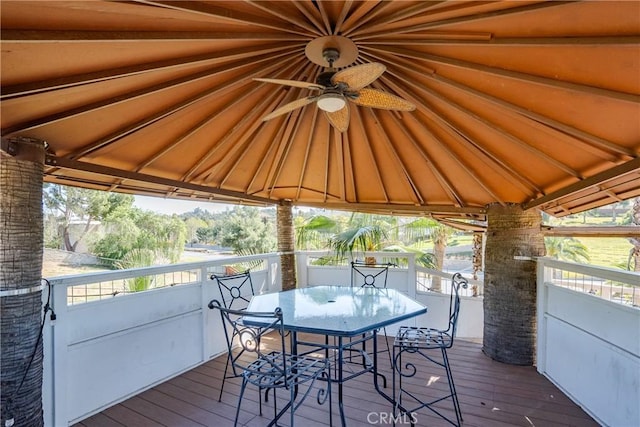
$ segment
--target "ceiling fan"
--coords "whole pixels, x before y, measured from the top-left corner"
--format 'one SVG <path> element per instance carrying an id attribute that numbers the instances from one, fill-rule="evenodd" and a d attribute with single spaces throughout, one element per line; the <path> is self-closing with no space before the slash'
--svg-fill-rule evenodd
<path id="1" fill-rule="evenodd" d="M 329 65 L 328 70 L 318 75 L 315 83 L 276 79 L 262 78 L 255 78 L 256 81 L 271 83 L 320 91 L 320 95 L 313 95 L 296 100 L 278 108 L 264 117 L 263 121 L 269 120 L 314 102 L 324 113 L 330 124 L 340 132 L 345 132 L 348 128 L 350 116 L 349 106 L 347 100 L 361 106 L 381 109 L 403 111 L 411 111 L 415 110 L 415 105 L 395 95 L 378 90 L 366 87 L 383 74 L 386 68 L 382 63 L 371 63 L 359 65 L 338 71 L 334 68 L 334 64 L 340 57 L 340 51 L 336 48 L 330 47 L 322 50 L 322 56 Z"/>

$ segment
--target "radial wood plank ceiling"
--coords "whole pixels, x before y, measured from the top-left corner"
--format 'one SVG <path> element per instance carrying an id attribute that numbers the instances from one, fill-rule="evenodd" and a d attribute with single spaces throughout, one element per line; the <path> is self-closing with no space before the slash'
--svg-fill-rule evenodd
<path id="1" fill-rule="evenodd" d="M 137 194 L 265 205 L 289 199 L 296 205 L 375 212 L 425 214 L 441 217 L 483 218 L 488 203 L 519 203 L 560 216 L 640 195 L 640 2 L 536 2 L 218 1 L 46 2 L 2 1 L 1 123 L 3 137 L 24 136 L 48 141 L 47 181 Z M 345 38 L 354 46 L 340 53 L 349 60 L 334 63 L 337 72 L 372 63 L 382 64 L 386 70 L 367 87 L 405 100 L 417 107 L 414 111 L 388 111 L 348 101 L 349 116 L 333 118 L 334 127 L 313 100 L 265 122 L 262 118 L 291 102 L 319 95 L 315 80 L 327 69 L 318 40 Z M 301 82 L 297 87 L 254 80 L 273 79 Z M 344 133 L 334 124 L 347 123 Z"/>

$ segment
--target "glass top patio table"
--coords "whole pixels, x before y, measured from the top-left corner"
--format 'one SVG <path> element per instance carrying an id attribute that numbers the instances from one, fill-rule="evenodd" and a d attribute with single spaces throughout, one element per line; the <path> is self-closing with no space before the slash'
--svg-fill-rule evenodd
<path id="1" fill-rule="evenodd" d="M 347 286 L 316 286 L 253 296 L 246 311 L 261 312 L 271 312 L 279 306 L 283 313 L 283 322 L 285 329 L 300 332 L 334 336 L 353 337 L 369 331 L 376 330 L 394 323 L 426 313 L 427 308 L 395 289 L 355 288 Z M 245 319 L 246 324 L 252 323 L 250 319 Z"/>
<path id="2" fill-rule="evenodd" d="M 371 363 L 365 363 L 362 370 L 345 375 L 344 368 L 346 361 L 344 355 L 352 350 L 356 344 L 363 345 L 363 355 L 366 354 L 365 343 L 367 339 L 364 335 L 400 321 L 426 313 L 426 307 L 394 289 L 365 288 L 345 286 L 316 286 L 253 296 L 246 310 L 250 312 L 273 312 L 278 306 L 282 310 L 284 328 L 292 332 L 292 350 L 295 355 L 299 344 L 324 348 L 328 358 L 329 351 L 336 351 L 336 370 L 337 378 L 330 378 L 330 382 L 336 382 L 338 386 L 338 402 L 342 427 L 346 426 L 346 419 L 343 401 L 343 382 L 368 372 L 373 374 L 373 383 L 377 392 L 395 406 L 396 402 L 379 388 L 378 376 L 385 377 L 378 372 L 377 353 L 377 333 L 372 334 L 373 349 Z M 325 344 L 298 341 L 299 332 L 325 335 Z M 243 321 L 245 325 L 264 326 L 257 318 L 244 317 Z M 328 336 L 335 336 L 335 344 L 329 344 Z M 362 336 L 356 340 L 352 338 Z"/>

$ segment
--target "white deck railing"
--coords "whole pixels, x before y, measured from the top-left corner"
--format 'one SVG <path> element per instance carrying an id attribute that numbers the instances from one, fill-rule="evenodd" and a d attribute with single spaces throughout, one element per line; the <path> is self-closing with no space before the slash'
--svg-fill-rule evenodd
<path id="1" fill-rule="evenodd" d="M 637 303 L 640 292 L 640 274 L 616 270 L 563 262 L 548 258 L 539 258 L 538 263 L 538 324 L 537 367 L 539 372 L 546 376 L 603 426 L 640 426 L 640 310 Z"/>
<path id="2" fill-rule="evenodd" d="M 52 304 L 57 316 L 55 322 L 47 321 L 44 337 L 44 381 L 43 394 L 46 426 L 61 426 L 76 422 L 207 361 L 226 350 L 219 318 L 207 306 L 209 300 L 220 297 L 217 288 L 209 279 L 210 273 L 251 267 L 255 292 L 273 292 L 281 289 L 279 254 L 264 254 L 250 257 L 232 257 L 200 262 L 52 278 Z M 601 422 L 615 426 L 615 420 L 637 418 L 637 407 L 619 409 L 621 404 L 637 397 L 640 322 L 637 309 L 597 298 L 587 292 L 566 289 L 550 284 L 551 268 L 574 270 L 630 285 L 639 278 L 635 275 L 540 259 L 540 276 L 550 279 L 539 283 L 539 370 Z M 443 326 L 448 313 L 448 295 L 430 291 L 433 277 L 440 277 L 442 289 L 448 293 L 451 274 L 416 267 L 414 254 L 394 254 L 393 258 L 398 265 L 390 271 L 388 285 L 424 303 L 428 308 L 428 313 L 414 320 L 416 325 Z M 322 254 L 315 252 L 298 252 L 297 257 L 298 286 L 350 284 L 349 266 L 322 266 L 311 262 Z M 458 337 L 481 338 L 483 329 L 482 282 L 470 280 L 472 288 L 463 298 L 458 327 Z M 134 278 L 144 277 L 153 290 L 141 292 L 127 291 Z M 595 351 L 602 367 L 586 356 Z M 382 261 L 389 253 L 371 253 Z M 598 321 L 605 325 L 604 330 L 598 329 Z M 610 413 L 620 411 L 620 419 Z M 473 297 L 473 286 L 480 297 Z"/>
<path id="3" fill-rule="evenodd" d="M 279 256 L 275 253 L 256 256 L 224 258 L 210 261 L 60 277 L 49 279 L 52 290 L 52 305 L 57 317 L 54 322 L 47 321 L 43 336 L 44 358 L 43 406 L 46 426 L 63 426 L 74 423 L 209 360 L 226 350 L 219 319 L 206 307 L 209 301 L 220 296 L 217 288 L 209 278 L 211 273 L 232 268 L 241 269 L 253 264 L 252 277 L 256 292 L 270 292 L 280 290 Z M 128 282 L 137 278 L 150 278 L 152 288 L 148 291 L 127 293 Z"/>

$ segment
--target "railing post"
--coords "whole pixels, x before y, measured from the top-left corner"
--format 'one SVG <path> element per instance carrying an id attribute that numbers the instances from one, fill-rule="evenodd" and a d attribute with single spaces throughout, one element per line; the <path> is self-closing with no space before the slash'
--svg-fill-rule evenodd
<path id="1" fill-rule="evenodd" d="M 417 289 L 417 274 L 415 258 L 416 258 L 415 254 L 407 254 L 408 268 L 407 275 L 407 279 L 408 283 L 407 286 L 408 296 L 414 299 L 416 298 Z"/>
<path id="2" fill-rule="evenodd" d="M 296 265 L 296 269 L 298 277 L 297 284 L 298 282 L 298 287 L 308 287 L 308 254 L 309 253 L 305 252 L 295 251 Z"/>
<path id="3" fill-rule="evenodd" d="M 282 290 L 281 275 L 280 256 L 276 254 L 266 257 L 267 269 L 267 277 L 268 291 L 278 291 Z"/>
<path id="4" fill-rule="evenodd" d="M 199 281 L 201 289 L 201 314 L 202 336 L 202 361 L 205 362 L 211 357 L 211 332 L 208 327 L 209 323 L 209 316 L 208 303 L 211 295 L 209 291 L 208 280 L 207 267 L 204 265 L 199 268 Z"/>
<path id="5" fill-rule="evenodd" d="M 536 363 L 537 371 L 542 374 L 546 371 L 546 364 L 547 320 L 546 316 L 547 308 L 547 271 L 543 258 L 537 258 L 537 303 L 537 327 L 536 358 Z"/>
<path id="6" fill-rule="evenodd" d="M 53 412 L 52 417 L 45 417 L 48 419 L 53 419 L 53 426 L 66 426 L 69 422 L 67 410 L 68 406 L 68 402 L 66 386 L 68 353 L 68 338 L 69 334 L 67 321 L 68 319 L 67 286 L 53 280 L 51 281 L 52 293 L 52 298 L 51 305 L 56 314 L 56 321 L 51 323 L 52 361 L 52 371 L 51 375 L 52 385 L 52 404 Z"/>

